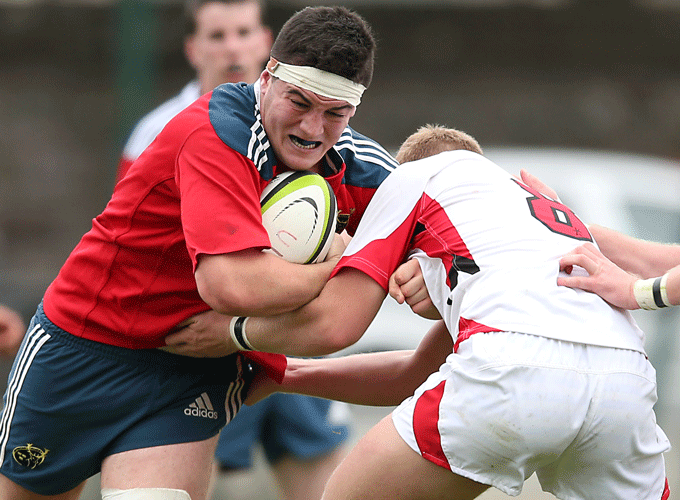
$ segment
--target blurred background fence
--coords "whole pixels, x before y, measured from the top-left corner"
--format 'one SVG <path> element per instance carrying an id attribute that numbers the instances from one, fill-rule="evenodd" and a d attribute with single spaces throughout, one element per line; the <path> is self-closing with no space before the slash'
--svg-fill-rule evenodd
<path id="1" fill-rule="evenodd" d="M 374 81 L 351 125 L 393 149 L 420 124 L 434 122 L 460 128 L 476 136 L 483 145 L 552 145 L 617 150 L 680 158 L 680 1 L 491 0 L 423 1 L 347 1 L 373 24 L 380 44 Z M 107 201 L 113 186 L 115 166 L 123 141 L 138 118 L 177 91 L 193 75 L 182 54 L 182 6 L 180 1 L 49 1 L 0 1 L 0 272 L 0 297 L 28 315 L 69 251 Z M 268 22 L 275 30 L 305 2 L 273 0 L 269 3 Z"/>

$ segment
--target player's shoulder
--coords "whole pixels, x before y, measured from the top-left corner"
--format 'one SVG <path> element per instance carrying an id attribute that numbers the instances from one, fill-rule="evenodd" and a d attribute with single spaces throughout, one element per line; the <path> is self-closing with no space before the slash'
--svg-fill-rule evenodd
<path id="1" fill-rule="evenodd" d="M 260 172 L 268 172 L 272 177 L 276 159 L 263 127 L 257 96 L 258 85 L 241 83 L 235 84 L 230 83 L 221 85 L 213 90 L 208 107 L 210 122 L 216 134 L 222 142 L 254 163 Z"/>
<path id="2" fill-rule="evenodd" d="M 360 133 L 348 126 L 343 132 L 340 138 L 333 148 L 341 157 L 346 166 L 345 180 L 347 184 L 369 188 L 377 188 L 385 179 L 391 173 L 397 168 L 398 163 L 388 151 L 376 141 Z"/>
<path id="3" fill-rule="evenodd" d="M 235 141 L 234 134 L 242 133 L 250 128 L 259 118 L 259 108 L 255 94 L 254 86 L 242 83 L 237 84 L 223 84 L 214 89 L 210 98 L 209 107 L 210 120 L 217 134 L 226 142 L 231 142 Z"/>
<path id="4" fill-rule="evenodd" d="M 468 150 L 452 150 L 444 151 L 434 155 L 404 163 L 390 177 L 390 183 L 408 186 L 420 186 L 422 182 L 428 183 L 431 179 L 437 187 L 455 185 L 460 186 L 472 184 L 499 184 L 506 178 L 510 176 L 506 171 L 482 155 Z"/>

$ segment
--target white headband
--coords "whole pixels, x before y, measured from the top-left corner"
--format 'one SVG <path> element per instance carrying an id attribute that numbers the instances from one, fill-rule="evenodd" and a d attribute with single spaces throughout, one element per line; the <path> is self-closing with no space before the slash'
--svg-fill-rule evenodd
<path id="1" fill-rule="evenodd" d="M 361 101 L 361 97 L 366 88 L 362 85 L 336 74 L 308 66 L 300 66 L 287 64 L 271 59 L 267 66 L 267 70 L 271 75 L 284 81 L 315 93 L 332 99 L 343 100 L 354 106 L 358 106 Z"/>

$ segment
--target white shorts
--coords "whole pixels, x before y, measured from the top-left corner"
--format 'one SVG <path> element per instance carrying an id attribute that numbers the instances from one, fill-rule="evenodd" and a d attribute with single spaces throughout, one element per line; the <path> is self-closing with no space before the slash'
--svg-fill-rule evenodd
<path id="1" fill-rule="evenodd" d="M 449 356 L 445 364 L 393 412 L 392 418 L 398 432 L 411 447 L 425 458 L 460 475 L 494 487 L 511 496 L 519 495 L 526 479 L 536 472 L 543 489 L 561 499 L 591 499 L 661 500 L 665 485 L 664 453 L 671 448 L 667 437 L 657 425 L 653 407 L 657 399 L 655 371 L 644 355 L 639 352 L 571 343 L 518 333 L 477 333 L 460 344 L 458 352 Z"/>

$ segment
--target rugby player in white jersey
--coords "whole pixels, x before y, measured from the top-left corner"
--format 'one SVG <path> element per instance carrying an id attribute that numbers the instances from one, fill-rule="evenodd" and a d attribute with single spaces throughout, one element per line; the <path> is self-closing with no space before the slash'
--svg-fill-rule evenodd
<path id="1" fill-rule="evenodd" d="M 669 497 L 663 456 L 670 444 L 655 419 L 656 375 L 644 352 L 644 336 L 628 312 L 611 306 L 595 294 L 559 286 L 561 256 L 593 238 L 586 227 L 569 208 L 524 184 L 484 157 L 469 136 L 441 127 L 425 127 L 406 140 L 396 157 L 403 165 L 381 185 L 331 278 L 319 297 L 297 311 L 270 317 L 235 318 L 230 325 L 235 348 L 283 352 L 296 356 L 313 356 L 333 352 L 355 342 L 367 328 L 387 294 L 394 270 L 406 259 L 420 264 L 434 309 L 442 317 L 416 351 L 367 354 L 335 359 L 290 359 L 282 385 L 265 384 L 250 395 L 255 400 L 273 389 L 368 404 L 398 405 L 397 409 L 366 434 L 334 473 L 324 492 L 323 500 L 396 499 L 474 499 L 491 486 L 511 496 L 520 494 L 524 481 L 535 472 L 544 490 L 563 500 L 622 499 L 661 500 Z"/>

